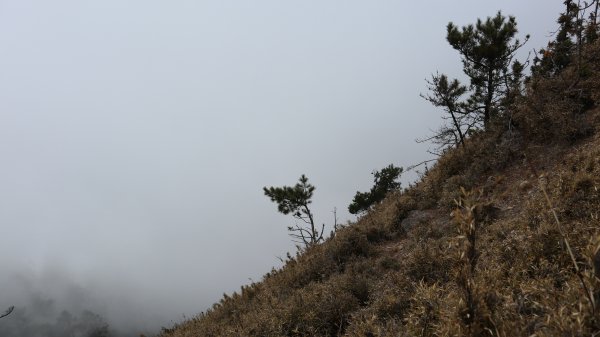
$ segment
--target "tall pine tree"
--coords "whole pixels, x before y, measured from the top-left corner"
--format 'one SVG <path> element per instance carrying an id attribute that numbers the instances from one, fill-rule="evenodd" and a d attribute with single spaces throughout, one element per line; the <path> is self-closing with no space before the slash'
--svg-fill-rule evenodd
<path id="1" fill-rule="evenodd" d="M 509 92 L 516 87 L 509 83 L 514 82 L 515 75 L 514 70 L 521 67 L 513 67 L 516 51 L 525 44 L 514 37 L 518 33 L 516 19 L 511 16 L 507 18 L 498 12 L 496 16 L 487 18 L 484 22 L 480 18 L 475 25 L 470 25 L 460 28 L 451 22 L 447 25 L 447 42 L 460 53 L 463 66 L 463 70 L 470 80 L 471 95 L 467 101 L 468 105 L 467 111 L 474 114 L 486 128 L 494 118 L 502 113 L 504 109 L 505 98 L 513 93 Z"/>

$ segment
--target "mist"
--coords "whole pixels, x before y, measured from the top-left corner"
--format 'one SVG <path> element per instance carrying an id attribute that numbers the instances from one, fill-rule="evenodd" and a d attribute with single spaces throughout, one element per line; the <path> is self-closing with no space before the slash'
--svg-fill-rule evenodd
<path id="1" fill-rule="evenodd" d="M 96 282 L 78 283 L 73 274 L 57 265 L 46 266 L 44 270 L 35 273 L 22 270 L 15 272 L 8 277 L 3 277 L 0 285 L 3 290 L 1 303 L 6 306 L 1 310 L 7 309 L 9 304 L 15 307 L 14 311 L 0 320 L 0 336 L 12 337 L 61 336 L 89 336 L 108 337 L 137 336 L 141 334 L 152 335 L 171 323 L 167 317 L 169 309 L 160 306 L 152 307 L 147 305 L 161 305 L 143 299 L 144 293 L 130 289 L 125 293 L 121 287 L 113 285 L 107 288 L 107 285 Z"/>
<path id="2" fill-rule="evenodd" d="M 331 228 L 335 207 L 340 223 L 356 219 L 345 210 L 357 190 L 367 191 L 372 183 L 371 171 L 393 164 L 406 167 L 431 158 L 427 144 L 414 143 L 440 125 L 440 113 L 418 96 L 426 90 L 425 79 L 438 70 L 461 79 L 460 56 L 445 42 L 445 27 L 450 20 L 461 26 L 500 11 L 516 16 L 521 37 L 532 36 L 519 58 L 526 59 L 530 50 L 546 46 L 563 1 L 434 1 L 424 5 L 394 1 L 160 1 L 0 0 L 0 231 L 0 311 L 14 304 L 16 312 L 0 320 L 0 336 L 23 335 L 23 326 L 49 336 L 63 331 L 65 320 L 84 330 L 108 325 L 113 336 L 151 334 L 207 309 L 225 293 L 229 293 L 282 265 L 278 258 L 296 250 L 285 229 L 294 220 L 277 213 L 276 207 L 263 195 L 262 187 L 294 184 L 302 173 L 317 187 L 312 205 L 317 221 Z M 415 171 L 402 175 L 404 187 L 418 177 Z"/>

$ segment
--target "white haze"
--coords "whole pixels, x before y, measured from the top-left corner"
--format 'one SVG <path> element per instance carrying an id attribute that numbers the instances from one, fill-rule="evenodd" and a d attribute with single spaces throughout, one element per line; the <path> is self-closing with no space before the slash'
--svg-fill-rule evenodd
<path id="1" fill-rule="evenodd" d="M 445 41 L 445 26 L 450 20 L 462 26 L 500 11 L 516 16 L 522 36 L 533 35 L 523 52 L 546 45 L 563 1 L 361 1 L 277 1 L 55 0 L 1 0 L 0 7 L 0 263 L 1 306 L 27 306 L 34 294 L 71 310 L 91 309 L 105 317 L 112 326 L 155 329 L 207 309 L 222 293 L 233 291 L 280 264 L 277 257 L 295 250 L 285 229 L 293 220 L 278 213 L 262 192 L 262 186 L 293 184 L 303 172 L 317 188 L 313 206 L 319 222 L 331 223 L 335 206 L 342 221 L 353 219 L 345 210 L 357 190 L 367 190 L 372 182 L 370 172 L 392 163 L 405 167 L 429 158 L 426 145 L 413 142 L 439 125 L 439 113 L 418 96 L 426 90 L 424 80 L 437 70 L 461 78 L 459 56 Z M 404 185 L 415 178 L 414 172 L 404 175 Z"/>

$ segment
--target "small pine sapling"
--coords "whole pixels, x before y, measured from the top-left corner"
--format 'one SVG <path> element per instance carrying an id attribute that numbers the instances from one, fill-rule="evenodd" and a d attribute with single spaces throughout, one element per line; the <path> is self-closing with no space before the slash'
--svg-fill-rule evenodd
<path id="1" fill-rule="evenodd" d="M 318 243 L 323 240 L 324 224 L 318 229 L 315 223 L 313 214 L 309 208 L 315 187 L 308 183 L 308 179 L 304 174 L 299 178 L 299 182 L 294 186 L 272 187 L 264 187 L 263 190 L 266 196 L 278 205 L 278 211 L 285 215 L 290 214 L 296 219 L 304 222 L 306 226 L 298 225 L 288 227 L 290 234 L 296 242 L 301 243 L 308 247 Z"/>

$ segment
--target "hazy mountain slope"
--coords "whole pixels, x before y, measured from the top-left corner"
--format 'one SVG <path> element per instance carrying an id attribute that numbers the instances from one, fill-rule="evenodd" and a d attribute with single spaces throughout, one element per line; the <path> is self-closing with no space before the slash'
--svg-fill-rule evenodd
<path id="1" fill-rule="evenodd" d="M 588 336 L 599 331 L 600 282 L 596 273 L 600 271 L 600 134 L 596 131 L 600 125 L 600 111 L 596 105 L 600 96 L 600 46 L 597 42 L 586 50 L 587 77 L 579 79 L 569 67 L 559 77 L 531 79 L 527 94 L 514 106 L 512 113 L 514 128 L 499 127 L 471 136 L 464 149 L 449 150 L 419 182 L 402 193 L 392 195 L 355 223 L 338 231 L 335 237 L 290 259 L 281 270 L 274 270 L 263 279 L 222 300 L 206 313 L 164 331 L 161 336 L 444 336 L 450 335 L 497 336 Z"/>

